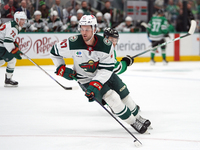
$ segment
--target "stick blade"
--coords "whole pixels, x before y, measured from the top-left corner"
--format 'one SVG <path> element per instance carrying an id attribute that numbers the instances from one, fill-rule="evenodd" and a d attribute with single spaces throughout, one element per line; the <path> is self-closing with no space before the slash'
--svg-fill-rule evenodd
<path id="1" fill-rule="evenodd" d="M 195 32 L 196 26 L 196 21 L 195 20 L 191 20 L 191 24 L 190 28 L 188 32 L 189 34 L 193 34 Z"/>
<path id="2" fill-rule="evenodd" d="M 135 147 L 141 147 L 142 145 L 142 143 L 137 140 L 134 140 L 134 143 Z"/>

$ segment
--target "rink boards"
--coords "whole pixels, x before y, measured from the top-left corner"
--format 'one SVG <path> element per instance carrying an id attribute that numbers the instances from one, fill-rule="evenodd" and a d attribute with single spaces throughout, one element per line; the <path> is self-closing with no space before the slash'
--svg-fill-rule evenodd
<path id="1" fill-rule="evenodd" d="M 50 33 L 22 33 L 18 35 L 16 40 L 20 46 L 20 50 L 40 65 L 52 65 L 53 63 L 50 58 L 50 51 L 52 46 L 56 43 L 65 39 L 69 37 L 78 34 L 76 33 L 58 33 L 54 34 Z M 175 42 L 171 43 L 167 45 L 166 54 L 168 61 L 200 61 L 200 33 L 195 33 L 195 34 Z M 151 47 L 151 44 L 148 38 L 146 33 L 120 33 L 119 41 L 117 47 L 116 46 L 117 58 L 120 60 L 123 56 L 130 55 L 132 56 L 142 52 Z M 135 62 L 148 62 L 150 59 L 150 54 L 149 52 L 135 58 Z M 23 57 L 23 59 L 17 61 L 17 66 L 33 65 L 31 62 Z M 170 34 L 170 38 L 166 38 L 166 41 L 173 39 L 187 33 L 175 33 Z M 161 55 L 161 51 L 162 50 L 158 49 L 155 59 L 157 61 L 161 61 L 162 59 Z M 72 58 L 65 58 L 66 64 L 73 64 Z"/>

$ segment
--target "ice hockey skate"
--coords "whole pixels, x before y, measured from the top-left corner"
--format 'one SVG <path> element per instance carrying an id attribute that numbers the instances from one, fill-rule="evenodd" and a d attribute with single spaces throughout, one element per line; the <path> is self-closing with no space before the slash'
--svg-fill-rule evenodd
<path id="1" fill-rule="evenodd" d="M 163 65 L 167 65 L 168 64 L 168 60 L 167 62 L 164 58 L 162 62 L 163 62 Z"/>
<path id="2" fill-rule="evenodd" d="M 5 83 L 4 87 L 18 87 L 18 83 L 19 82 L 12 80 L 12 75 L 11 78 L 7 78 L 7 75 L 5 75 Z"/>
<path id="3" fill-rule="evenodd" d="M 148 128 L 142 123 L 137 119 L 136 120 L 133 124 L 130 125 L 136 130 L 136 131 L 142 134 L 146 132 Z"/>
<path id="4" fill-rule="evenodd" d="M 152 127 L 150 127 L 151 123 L 148 119 L 143 118 L 139 115 L 137 118 L 139 122 L 140 122 L 146 126 L 148 128 L 152 129 Z"/>
<path id="5" fill-rule="evenodd" d="M 155 65 L 155 62 L 152 58 L 150 61 L 150 65 Z"/>

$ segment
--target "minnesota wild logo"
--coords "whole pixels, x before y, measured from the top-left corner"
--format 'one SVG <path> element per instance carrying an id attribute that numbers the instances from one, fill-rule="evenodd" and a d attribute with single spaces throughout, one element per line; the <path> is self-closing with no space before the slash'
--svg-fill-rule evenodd
<path id="1" fill-rule="evenodd" d="M 103 41 L 106 45 L 110 46 L 112 44 L 111 41 L 105 38 L 104 37 Z"/>
<path id="2" fill-rule="evenodd" d="M 95 72 L 98 67 L 99 62 L 94 62 L 93 60 L 89 60 L 88 62 L 80 64 L 79 66 L 85 71 L 88 72 L 93 72 L 91 73 Z"/>
<path id="3" fill-rule="evenodd" d="M 78 38 L 78 36 L 72 36 L 68 39 L 72 42 L 75 42 Z"/>

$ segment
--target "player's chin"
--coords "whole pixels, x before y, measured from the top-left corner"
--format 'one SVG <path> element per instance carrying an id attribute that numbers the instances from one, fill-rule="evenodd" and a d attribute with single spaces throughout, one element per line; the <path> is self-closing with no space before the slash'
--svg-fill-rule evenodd
<path id="1" fill-rule="evenodd" d="M 89 38 L 88 37 L 83 37 L 84 41 L 87 41 L 85 42 L 89 41 Z"/>

